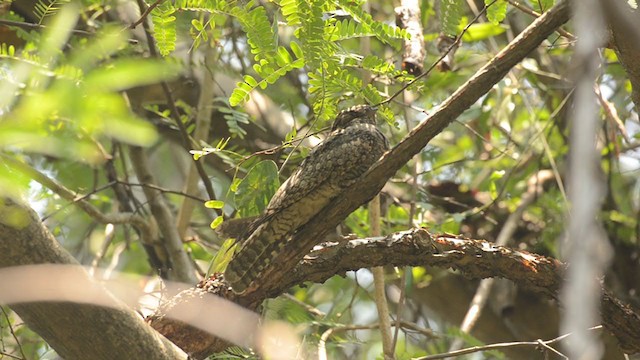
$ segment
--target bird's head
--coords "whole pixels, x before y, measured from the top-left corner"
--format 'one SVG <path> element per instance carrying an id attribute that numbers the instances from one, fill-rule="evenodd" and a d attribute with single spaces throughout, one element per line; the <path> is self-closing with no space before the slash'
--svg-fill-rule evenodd
<path id="1" fill-rule="evenodd" d="M 334 131 L 334 130 L 346 128 L 346 127 L 355 123 L 367 123 L 375 125 L 376 121 L 376 114 L 377 108 L 369 105 L 356 105 L 340 112 L 337 116 L 334 122 L 331 130 Z"/>

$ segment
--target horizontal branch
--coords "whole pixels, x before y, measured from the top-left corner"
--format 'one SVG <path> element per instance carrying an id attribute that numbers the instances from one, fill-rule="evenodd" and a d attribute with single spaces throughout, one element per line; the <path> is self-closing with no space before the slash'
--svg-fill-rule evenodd
<path id="1" fill-rule="evenodd" d="M 447 235 L 433 235 L 422 229 L 415 229 L 389 235 L 385 237 L 352 240 L 344 243 L 330 243 L 317 246 L 289 275 L 282 287 L 268 296 L 276 296 L 293 286 L 308 281 L 320 284 L 336 274 L 344 275 L 347 271 L 384 265 L 403 266 L 431 266 L 459 270 L 464 276 L 474 279 L 497 277 L 508 279 L 520 286 L 556 299 L 563 280 L 563 275 L 566 265 L 555 259 L 494 244 L 488 241 L 468 239 Z M 640 353 L 640 315 L 618 300 L 604 289 L 601 303 L 601 316 L 604 327 L 616 337 L 625 353 Z"/>
<path id="2" fill-rule="evenodd" d="M 562 282 L 563 264 L 555 259 L 527 252 L 496 245 L 484 240 L 474 240 L 448 235 L 432 235 L 424 229 L 414 229 L 380 237 L 352 240 L 342 243 L 331 242 L 318 246 L 308 255 L 301 262 L 287 278 L 282 287 L 269 296 L 276 296 L 291 287 L 306 282 L 322 283 L 334 275 L 343 275 L 348 271 L 377 266 L 434 266 L 458 270 L 467 277 L 477 279 L 492 277 L 503 277 L 537 292 L 554 297 Z"/>
<path id="3" fill-rule="evenodd" d="M 519 286 L 556 299 L 562 284 L 566 265 L 555 259 L 494 244 L 485 240 L 468 239 L 447 234 L 430 234 L 426 229 L 412 229 L 382 237 L 359 239 L 342 242 L 328 242 L 316 247 L 285 277 L 280 285 L 260 297 L 255 297 L 256 293 L 238 297 L 221 284 L 218 274 L 200 284 L 197 290 L 208 289 L 208 293 L 221 296 L 254 310 L 266 298 L 277 297 L 293 286 L 307 282 L 322 283 L 335 275 L 343 275 L 348 271 L 379 266 L 430 266 L 460 271 L 466 278 L 479 279 L 497 277 L 509 279 Z M 630 353 L 640 353 L 640 316 L 611 295 L 605 289 L 601 304 L 602 321 L 605 328 L 617 338 L 623 351 Z M 164 324 L 152 321 L 152 326 L 173 341 L 177 339 L 199 339 L 193 346 L 198 346 L 198 351 L 202 356 L 223 350 L 229 345 L 210 336 L 205 342 L 202 331 L 183 325 L 172 324 L 170 334 L 163 330 Z M 193 353 L 191 341 L 183 341 L 179 344 L 186 352 Z M 194 290 L 188 289 L 179 297 L 187 298 Z M 208 351 L 202 351 L 202 343 L 208 344 Z"/>

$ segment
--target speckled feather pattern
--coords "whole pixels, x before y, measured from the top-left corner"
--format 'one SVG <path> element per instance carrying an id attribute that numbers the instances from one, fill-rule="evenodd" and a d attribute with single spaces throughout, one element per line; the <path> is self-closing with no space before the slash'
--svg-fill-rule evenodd
<path id="1" fill-rule="evenodd" d="M 379 159 L 388 146 L 385 136 L 375 127 L 375 109 L 365 105 L 358 105 L 340 113 L 334 122 L 333 129 L 328 138 L 315 148 L 286 182 L 282 184 L 273 197 L 262 215 L 252 224 L 251 230 L 243 240 L 241 248 L 234 256 L 225 273 L 225 277 L 236 293 L 242 293 L 255 286 L 264 269 L 285 246 L 297 246 L 288 240 L 294 232 L 308 222 L 323 208 L 345 188 L 349 186 Z"/>

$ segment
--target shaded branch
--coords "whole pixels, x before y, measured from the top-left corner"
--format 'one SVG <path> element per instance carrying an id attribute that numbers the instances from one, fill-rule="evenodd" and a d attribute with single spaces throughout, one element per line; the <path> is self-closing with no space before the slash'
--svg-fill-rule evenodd
<path id="1" fill-rule="evenodd" d="M 151 212 L 164 238 L 163 241 L 166 247 L 172 266 L 170 279 L 190 283 L 196 282 L 194 267 L 188 255 L 184 249 L 182 241 L 175 227 L 175 219 L 161 191 L 155 189 L 150 187 L 143 187 L 144 194 L 149 203 Z M 146 155 L 143 149 L 139 147 L 131 146 L 129 151 L 133 167 L 140 183 L 153 184 L 157 184 L 151 172 Z"/>
<path id="2" fill-rule="evenodd" d="M 36 332 L 62 357 L 68 359 L 186 359 L 186 355 L 147 326 L 142 320 L 139 315 L 114 298 L 104 290 L 103 296 L 110 299 L 114 308 L 99 307 L 94 305 L 65 302 L 39 302 L 15 304 L 10 306 L 30 328 Z M 42 223 L 35 212 L 26 206 L 5 198 L 0 198 L 0 262 L 0 269 L 14 266 L 45 263 L 79 265 L 77 261 L 61 246 Z M 92 281 L 87 273 L 79 267 L 77 276 L 84 281 L 73 285 L 88 291 L 84 286 L 90 286 L 92 291 L 100 291 L 99 285 Z M 7 284 L 0 283 L 1 293 L 8 294 L 13 289 Z M 36 286 L 34 293 L 46 291 Z"/>

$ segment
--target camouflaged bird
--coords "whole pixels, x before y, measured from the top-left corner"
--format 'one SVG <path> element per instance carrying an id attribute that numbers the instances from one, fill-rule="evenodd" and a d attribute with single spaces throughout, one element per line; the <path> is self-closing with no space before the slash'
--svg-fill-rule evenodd
<path id="1" fill-rule="evenodd" d="M 314 149 L 295 171 L 280 187 L 270 201 L 264 213 L 253 222 L 246 233 L 238 239 L 242 242 L 240 250 L 234 255 L 225 272 L 225 277 L 235 293 L 242 294 L 257 287 L 256 281 L 277 254 L 286 246 L 295 246 L 294 242 L 289 242 L 291 235 L 308 222 L 323 208 L 344 189 L 352 184 L 376 162 L 388 147 L 387 139 L 375 126 L 376 109 L 367 105 L 357 105 L 339 113 L 334 122 L 330 135 Z"/>

